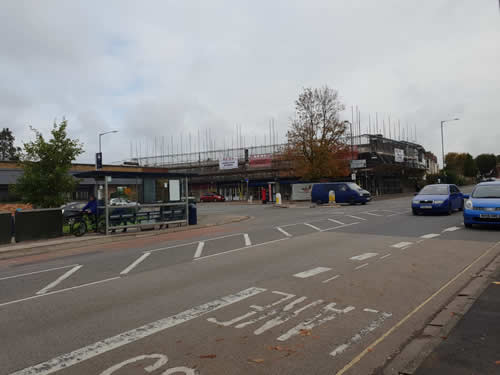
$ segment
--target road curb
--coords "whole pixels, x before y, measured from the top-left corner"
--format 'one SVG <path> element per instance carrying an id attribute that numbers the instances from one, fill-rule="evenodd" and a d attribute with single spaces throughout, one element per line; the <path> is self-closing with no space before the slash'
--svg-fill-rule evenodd
<path id="1" fill-rule="evenodd" d="M 391 375 L 413 375 L 425 360 L 449 334 L 493 280 L 492 277 L 497 268 L 500 268 L 500 255 L 497 250 L 497 254 L 472 277 L 441 309 L 436 312 L 422 329 L 412 336 L 397 354 L 387 363 L 383 366 L 383 370 L 376 374 Z"/>
<path id="2" fill-rule="evenodd" d="M 72 241 L 57 243 L 45 243 L 38 246 L 30 246 L 26 248 L 7 250 L 0 249 L 0 260 L 4 260 L 26 256 L 37 255 L 70 248 L 74 249 L 93 245 L 97 245 L 118 242 L 122 242 L 133 239 L 153 237 L 173 233 L 191 231 L 195 232 L 197 230 L 240 222 L 253 219 L 253 216 L 239 216 L 215 223 L 201 224 L 195 227 L 185 226 L 166 229 L 155 230 L 150 232 L 126 233 L 122 234 L 116 234 L 108 236 L 98 236 L 85 239 L 76 242 Z"/>

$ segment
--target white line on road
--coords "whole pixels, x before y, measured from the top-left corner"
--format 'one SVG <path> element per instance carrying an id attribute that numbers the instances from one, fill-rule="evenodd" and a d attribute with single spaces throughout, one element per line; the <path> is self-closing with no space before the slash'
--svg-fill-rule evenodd
<path id="1" fill-rule="evenodd" d="M 374 216 L 380 217 L 384 215 L 377 214 L 370 212 L 361 212 L 361 214 L 364 214 Z"/>
<path id="2" fill-rule="evenodd" d="M 363 264 L 359 266 L 355 267 L 355 270 L 358 270 L 365 267 L 369 265 L 369 263 L 364 263 L 366 264 Z"/>
<path id="3" fill-rule="evenodd" d="M 292 237 L 292 235 L 280 227 L 276 227 L 276 229 L 286 236 L 288 237 Z"/>
<path id="4" fill-rule="evenodd" d="M 144 253 L 137 259 L 122 271 L 121 270 L 120 275 L 126 275 L 149 256 L 152 254 L 149 252 L 145 252 L 147 253 Z"/>
<path id="5" fill-rule="evenodd" d="M 235 249 L 218 253 L 216 254 L 209 255 L 194 259 L 195 261 L 202 260 L 209 258 L 228 254 L 229 253 L 237 252 L 243 250 L 244 250 L 255 247 L 273 243 L 286 240 L 287 240 L 291 239 L 287 237 L 288 238 L 283 238 L 265 242 L 260 243 Z"/>
<path id="6" fill-rule="evenodd" d="M 330 281 L 334 280 L 340 277 L 340 275 L 336 275 L 332 277 L 323 281 L 322 282 L 322 283 L 326 283 Z"/>
<path id="7" fill-rule="evenodd" d="M 205 243 L 206 242 L 200 241 L 198 244 L 196 251 L 194 255 L 194 257 L 195 259 L 200 257 L 202 253 Z"/>
<path id="8" fill-rule="evenodd" d="M 324 272 L 330 271 L 331 269 L 332 268 L 324 267 L 317 267 L 312 269 L 295 274 L 292 276 L 299 278 L 306 278 L 314 276 Z"/>
<path id="9" fill-rule="evenodd" d="M 365 260 L 378 255 L 378 253 L 366 253 L 356 256 L 354 256 L 349 259 L 353 260 L 358 260 L 360 261 Z"/>
<path id="10" fill-rule="evenodd" d="M 441 236 L 440 235 L 440 234 L 431 233 L 429 234 L 423 235 L 419 238 L 427 239 L 431 239 L 437 237 Z"/>
<path id="11" fill-rule="evenodd" d="M 379 311 L 374 309 L 366 308 L 362 310 L 366 312 L 378 313 Z"/>
<path id="12" fill-rule="evenodd" d="M 43 297 L 68 291 L 85 287 L 110 281 L 122 278 L 119 276 L 111 278 L 97 281 L 72 287 L 67 288 L 54 291 L 45 293 L 45 294 L 36 295 L 29 297 L 21 299 L 3 303 L 0 304 L 0 308 L 1 307 L 21 302 L 33 299 L 35 299 Z"/>
<path id="13" fill-rule="evenodd" d="M 44 294 L 48 291 L 53 288 L 76 272 L 81 268 L 84 266 L 82 265 L 77 265 L 70 270 L 65 273 L 55 280 L 37 292 L 36 293 L 37 295 Z"/>
<path id="14" fill-rule="evenodd" d="M 328 218 L 328 220 L 337 224 L 341 225 L 345 225 L 346 224 L 342 222 L 334 219 Z"/>
<path id="15" fill-rule="evenodd" d="M 389 253 L 381 257 L 380 258 L 380 259 L 384 259 L 392 255 L 390 254 L 392 253 Z"/>
<path id="16" fill-rule="evenodd" d="M 392 247 L 401 249 L 404 248 L 408 247 L 408 246 L 412 245 L 412 242 L 400 242 L 398 243 L 397 243 L 393 245 L 392 246 Z"/>
<path id="17" fill-rule="evenodd" d="M 359 224 L 359 222 L 354 222 L 352 223 L 347 224 L 343 225 L 342 225 L 335 227 L 323 229 L 320 231 L 322 232 L 338 229 L 354 225 Z"/>
<path id="18" fill-rule="evenodd" d="M 321 229 L 311 224 L 307 223 L 302 223 L 305 225 L 317 231 L 321 231 Z"/>
<path id="19" fill-rule="evenodd" d="M 405 211 L 389 215 L 387 216 L 390 217 L 400 215 L 401 215 L 411 212 L 411 210 L 407 210 Z"/>
<path id="20" fill-rule="evenodd" d="M 244 235 L 245 246 L 251 246 L 252 244 L 252 243 L 248 234 L 246 232 Z"/>
<path id="21" fill-rule="evenodd" d="M 353 218 L 359 220 L 365 221 L 368 219 L 352 215 L 347 215 L 348 217 Z"/>
<path id="22" fill-rule="evenodd" d="M 165 250 L 186 246 L 197 244 L 199 243 L 199 241 L 195 241 L 193 242 L 185 243 L 171 246 L 167 247 L 159 248 L 151 250 L 149 250 L 149 252 L 153 252 Z M 223 239 L 236 236 L 240 236 L 244 233 L 235 233 L 233 234 L 228 235 L 212 238 L 206 239 L 203 241 L 211 241 L 221 239 Z"/>
<path id="23" fill-rule="evenodd" d="M 73 267 L 78 266 L 75 264 L 71 264 L 73 265 L 64 266 L 53 268 L 37 271 L 21 274 L 11 276 L 0 278 L 0 281 L 9 279 L 32 275 L 41 273 L 48 272 L 61 269 Z"/>
<path id="24" fill-rule="evenodd" d="M 232 295 L 227 296 L 190 309 L 173 316 L 162 319 L 103 340 L 90 345 L 65 354 L 61 355 L 50 360 L 24 369 L 11 374 L 12 375 L 47 375 L 69 367 L 123 346 L 181 324 L 241 301 L 266 291 L 266 289 L 252 287 Z"/>
<path id="25" fill-rule="evenodd" d="M 442 231 L 444 232 L 451 232 L 461 229 L 460 227 L 454 226 L 453 227 L 447 228 Z"/>

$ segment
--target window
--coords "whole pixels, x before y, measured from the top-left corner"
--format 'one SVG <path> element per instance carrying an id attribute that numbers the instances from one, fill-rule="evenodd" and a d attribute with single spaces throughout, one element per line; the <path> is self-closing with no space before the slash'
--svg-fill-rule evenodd
<path id="1" fill-rule="evenodd" d="M 421 195 L 448 195 L 448 186 L 446 185 L 427 185 L 418 193 Z"/>

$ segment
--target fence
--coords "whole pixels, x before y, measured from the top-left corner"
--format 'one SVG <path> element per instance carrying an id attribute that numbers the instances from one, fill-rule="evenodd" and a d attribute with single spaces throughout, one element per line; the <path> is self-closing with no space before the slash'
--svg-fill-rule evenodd
<path id="1" fill-rule="evenodd" d="M 15 238 L 16 242 L 46 238 L 52 238 L 62 236 L 63 232 L 63 217 L 61 209 L 36 209 L 34 210 L 17 211 L 15 214 Z"/>

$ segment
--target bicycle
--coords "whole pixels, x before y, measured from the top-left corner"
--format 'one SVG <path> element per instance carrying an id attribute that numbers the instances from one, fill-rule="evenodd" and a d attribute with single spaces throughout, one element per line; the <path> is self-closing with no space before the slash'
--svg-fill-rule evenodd
<path id="1" fill-rule="evenodd" d="M 105 222 L 104 217 L 97 217 L 86 212 L 80 212 L 67 218 L 67 222 L 69 226 L 70 233 L 77 237 L 82 236 L 90 230 L 94 230 L 99 233 L 104 234 L 106 230 L 106 226 Z"/>

